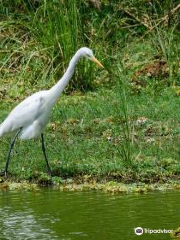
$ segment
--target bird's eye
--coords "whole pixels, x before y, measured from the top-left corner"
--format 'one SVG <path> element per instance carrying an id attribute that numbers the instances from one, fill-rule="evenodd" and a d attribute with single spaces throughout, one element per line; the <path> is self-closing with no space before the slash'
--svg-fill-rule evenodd
<path id="1" fill-rule="evenodd" d="M 90 54 L 85 54 L 88 56 L 86 57 L 91 57 Z"/>

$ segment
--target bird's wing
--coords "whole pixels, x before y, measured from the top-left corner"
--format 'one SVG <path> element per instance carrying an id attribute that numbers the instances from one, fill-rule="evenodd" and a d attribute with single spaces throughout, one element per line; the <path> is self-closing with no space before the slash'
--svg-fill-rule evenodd
<path id="1" fill-rule="evenodd" d="M 34 94 L 27 98 L 18 105 L 13 109 L 5 120 L 0 126 L 0 136 L 1 136 L 5 133 L 11 132 L 16 130 L 22 127 L 25 127 L 30 125 L 45 111 L 46 107 L 46 100 L 47 92 L 49 91 L 42 91 Z"/>

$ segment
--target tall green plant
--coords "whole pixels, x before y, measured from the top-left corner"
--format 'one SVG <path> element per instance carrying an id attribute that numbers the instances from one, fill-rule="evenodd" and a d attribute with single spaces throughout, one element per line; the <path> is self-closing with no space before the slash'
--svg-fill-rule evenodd
<path id="1" fill-rule="evenodd" d="M 62 1 L 52 1 L 44 2 L 44 4 L 39 7 L 36 12 L 33 23 L 34 28 L 34 32 L 44 47 L 49 47 L 49 54 L 53 56 L 54 61 L 53 66 L 59 65 L 59 69 L 63 70 L 61 73 L 57 72 L 58 76 L 62 74 L 65 71 L 70 60 L 73 55 L 77 50 L 79 48 L 85 45 L 84 40 L 85 33 L 83 32 L 84 28 L 82 26 L 81 16 L 79 12 L 79 8 L 81 4 L 81 1 L 74 0 L 61 2 Z M 70 89 L 86 89 L 90 87 L 91 83 L 91 74 L 89 74 L 86 66 L 82 60 L 78 66 L 75 72 L 73 79 L 70 84 Z"/>
<path id="2" fill-rule="evenodd" d="M 117 87 L 116 91 L 118 91 L 119 95 L 117 110 L 117 115 L 119 115 L 119 118 L 122 119 L 122 123 L 119 127 L 119 133 L 121 137 L 120 143 L 117 147 L 118 152 L 125 166 L 125 167 L 130 168 L 134 167 L 133 160 L 133 152 L 132 131 L 132 124 L 129 117 L 130 116 L 129 112 L 128 97 L 129 92 L 127 79 L 126 78 L 127 75 L 123 66 L 124 65 L 118 65 Z"/>

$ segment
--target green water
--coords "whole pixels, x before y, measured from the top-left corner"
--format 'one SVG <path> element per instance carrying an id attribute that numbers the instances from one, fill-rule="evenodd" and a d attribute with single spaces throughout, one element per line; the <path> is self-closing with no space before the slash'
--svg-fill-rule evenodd
<path id="1" fill-rule="evenodd" d="M 66 240 L 103 240 L 148 239 L 171 239 L 169 234 L 162 233 L 160 234 L 144 234 L 137 236 L 134 232 L 134 228 L 139 227 L 150 229 L 174 229 L 180 226 L 180 191 L 164 192 L 156 192 L 139 195 L 109 195 L 101 193 L 91 192 L 62 192 L 49 189 L 43 189 L 40 191 L 31 192 L 21 191 L 0 191 L 0 239 L 14 239 L 23 240 L 28 239 L 51 240 L 55 239 Z"/>

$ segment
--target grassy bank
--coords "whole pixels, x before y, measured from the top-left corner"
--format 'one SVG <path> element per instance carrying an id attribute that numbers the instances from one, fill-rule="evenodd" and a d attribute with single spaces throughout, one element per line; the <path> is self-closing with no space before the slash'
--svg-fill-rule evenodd
<path id="1" fill-rule="evenodd" d="M 124 139 L 124 130 L 125 120 L 119 91 L 114 87 L 111 89 L 102 89 L 98 91 L 85 94 L 79 93 L 69 96 L 62 96 L 59 102 L 56 106 L 52 114 L 51 123 L 48 124 L 47 130 L 45 135 L 48 155 L 54 174 L 63 178 L 83 178 L 84 176 L 90 179 L 99 179 L 116 180 L 126 182 L 140 181 L 145 182 L 167 181 L 169 179 L 178 179 L 180 170 L 179 157 L 179 136 L 180 138 L 179 114 L 177 110 L 179 106 L 179 97 L 175 96 L 172 90 L 163 90 L 159 95 L 153 96 L 143 93 L 139 95 L 130 95 L 128 99 L 128 106 L 130 131 L 131 151 L 131 163 L 122 152 L 122 148 L 127 150 L 127 139 Z M 9 170 L 12 175 L 19 179 L 33 179 L 47 177 L 45 174 L 46 169 L 39 140 L 32 140 L 30 141 L 18 141 L 13 152 Z M 7 150 L 10 139 L 3 138 L 0 145 L 1 169 L 3 169 Z M 6 102 L 1 103 L 2 111 L 2 119 L 9 111 L 10 107 L 13 107 L 17 103 Z"/>
<path id="2" fill-rule="evenodd" d="M 68 88 L 54 109 L 45 136 L 48 157 L 55 177 L 51 180 L 47 174 L 39 140 L 23 141 L 17 141 L 13 151 L 9 169 L 9 178 L 15 181 L 27 180 L 42 183 L 62 183 L 64 180 L 77 183 L 113 181 L 125 183 L 163 183 L 179 181 L 180 165 L 180 147 L 179 143 L 180 135 L 180 114 L 178 110 L 180 101 L 180 80 L 179 61 L 180 57 L 178 17 L 176 4 L 172 5 L 172 10 L 165 7 L 163 11 L 155 1 L 152 14 L 149 7 L 137 8 L 135 1 L 129 5 L 119 4 L 114 1 L 110 4 L 103 0 L 101 6 L 90 6 L 90 1 L 74 1 L 67 4 L 54 1 L 46 1 L 42 5 L 33 0 L 31 5 L 25 1 L 19 1 L 13 6 L 7 1 L 0 9 L 2 20 L 0 26 L 1 35 L 0 56 L 0 75 L 2 83 L 0 87 L 0 123 L 5 118 L 11 109 L 27 96 L 41 89 L 48 89 L 60 78 L 65 70 L 69 61 L 77 48 L 86 45 L 93 49 L 97 57 L 105 66 L 105 70 L 98 69 L 94 65 L 82 60 L 77 67 L 76 72 Z M 0 170 L 4 168 L 6 154 L 10 138 L 0 138 Z M 173 10 L 173 15 L 169 24 L 163 19 Z"/>

